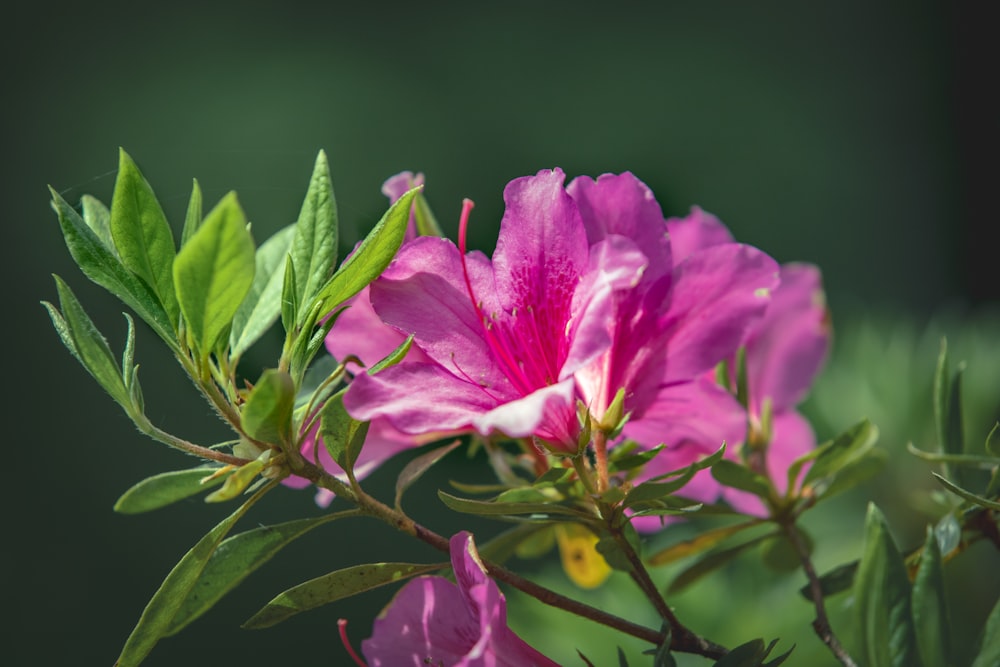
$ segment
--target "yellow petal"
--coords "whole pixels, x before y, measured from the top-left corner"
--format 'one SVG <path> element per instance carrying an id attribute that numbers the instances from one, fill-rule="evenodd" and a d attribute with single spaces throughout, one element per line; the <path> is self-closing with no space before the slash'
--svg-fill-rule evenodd
<path id="1" fill-rule="evenodd" d="M 598 541 L 598 537 L 586 527 L 578 524 L 564 523 L 556 525 L 555 530 L 564 571 L 574 583 L 582 588 L 595 588 L 603 583 L 611 573 L 611 569 L 603 557 L 595 548 Z"/>

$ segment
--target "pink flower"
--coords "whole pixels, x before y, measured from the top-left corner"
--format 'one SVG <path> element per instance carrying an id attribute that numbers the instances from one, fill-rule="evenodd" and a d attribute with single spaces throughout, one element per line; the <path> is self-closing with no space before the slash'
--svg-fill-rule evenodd
<path id="1" fill-rule="evenodd" d="M 776 283 L 777 265 L 761 251 L 733 243 L 680 256 L 672 252 L 667 224 L 650 190 L 630 173 L 577 179 L 564 189 L 564 174 L 558 169 L 511 181 L 504 192 L 506 208 L 492 261 L 478 252 L 466 253 L 445 239 L 421 238 L 407 245 L 370 291 L 375 313 L 403 334 L 410 333 L 428 361 L 404 363 L 373 376 L 358 376 L 344 399 L 346 408 L 357 420 L 384 417 L 403 432 L 417 434 L 440 428 L 541 438 L 557 451 L 576 452 L 579 427 L 575 403 L 580 399 L 599 420 L 619 390 L 625 389 L 625 409 L 633 414 L 625 433 L 648 446 L 670 441 L 672 429 L 680 433 L 689 410 L 682 408 L 691 393 L 703 393 L 695 379 L 735 350 L 751 321 L 767 307 L 767 290 Z M 464 242 L 467 206 L 460 233 Z"/>
<path id="2" fill-rule="evenodd" d="M 460 532 L 450 539 L 451 560 L 456 582 L 437 576 L 424 576 L 411 580 L 401 589 L 375 622 L 372 637 L 362 642 L 362 652 L 371 667 L 426 667 L 430 665 L 452 667 L 558 667 L 556 663 L 541 654 L 518 637 L 507 625 L 505 598 L 494 581 L 489 578 L 469 532 Z"/>

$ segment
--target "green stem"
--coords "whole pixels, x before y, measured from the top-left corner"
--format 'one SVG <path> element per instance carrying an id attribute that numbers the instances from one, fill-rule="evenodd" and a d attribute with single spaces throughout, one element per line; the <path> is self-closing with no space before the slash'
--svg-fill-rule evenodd
<path id="1" fill-rule="evenodd" d="M 240 466 L 245 465 L 249 460 L 238 457 L 216 450 L 204 447 L 179 438 L 158 428 L 147 419 L 143 418 L 135 420 L 139 430 L 151 438 L 175 448 L 200 457 L 229 465 Z"/>

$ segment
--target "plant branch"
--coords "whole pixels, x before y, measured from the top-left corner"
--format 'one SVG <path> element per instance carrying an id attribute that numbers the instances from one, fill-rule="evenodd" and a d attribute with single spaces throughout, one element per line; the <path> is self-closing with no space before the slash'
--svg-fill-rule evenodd
<path id="1" fill-rule="evenodd" d="M 835 657 L 846 667 L 858 667 L 854 661 L 839 641 L 833 631 L 826 613 L 822 589 L 819 577 L 811 561 L 808 548 L 792 520 L 779 523 L 782 529 L 799 556 L 804 571 L 809 582 L 811 596 L 816 612 L 816 617 L 812 624 L 814 630 L 823 643 L 826 644 Z"/>
<path id="2" fill-rule="evenodd" d="M 149 419 L 135 419 L 137 425 L 142 432 L 155 440 L 199 457 L 230 465 L 241 466 L 248 464 L 249 460 L 235 456 L 216 450 L 197 445 L 166 432 L 153 425 Z"/>

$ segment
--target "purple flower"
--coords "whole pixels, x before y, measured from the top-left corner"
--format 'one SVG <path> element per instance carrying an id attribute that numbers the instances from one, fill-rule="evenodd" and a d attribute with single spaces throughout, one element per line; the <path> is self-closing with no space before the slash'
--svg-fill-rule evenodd
<path id="1" fill-rule="evenodd" d="M 505 598 L 494 581 L 489 578 L 476 550 L 472 537 L 468 532 L 460 532 L 450 539 L 451 560 L 456 582 L 437 576 L 422 576 L 408 582 L 375 621 L 372 637 L 362 642 L 362 652 L 371 667 L 425 667 L 429 665 L 451 667 L 558 667 L 556 663 L 542 655 L 517 636 L 507 625 Z"/>
<path id="2" fill-rule="evenodd" d="M 619 390 L 625 391 L 625 410 L 633 413 L 625 434 L 648 446 L 671 441 L 671 431 L 684 432 L 690 396 L 705 393 L 697 378 L 735 350 L 750 324 L 767 306 L 767 290 L 776 283 L 777 265 L 761 251 L 734 242 L 681 255 L 673 250 L 667 223 L 650 190 L 630 173 L 577 179 L 564 189 L 564 174 L 558 169 L 514 180 L 505 189 L 506 208 L 492 262 L 479 252 L 464 254 L 466 208 L 460 233 L 462 249 L 443 239 L 421 238 L 407 244 L 370 292 L 375 313 L 403 334 L 412 332 L 427 361 L 402 363 L 373 377 L 357 377 L 344 400 L 348 410 L 357 419 L 386 418 L 404 432 L 416 434 L 440 428 L 541 438 L 558 451 L 575 453 L 580 430 L 575 403 L 580 399 L 599 422 Z"/>

